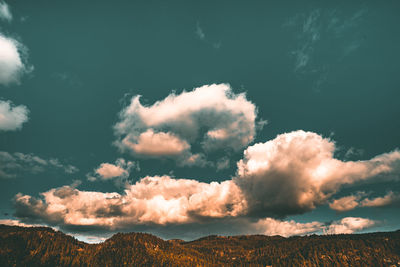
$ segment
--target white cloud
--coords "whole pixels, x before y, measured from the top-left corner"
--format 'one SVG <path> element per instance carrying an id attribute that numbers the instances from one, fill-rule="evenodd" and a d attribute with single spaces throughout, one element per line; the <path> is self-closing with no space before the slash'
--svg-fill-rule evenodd
<path id="1" fill-rule="evenodd" d="M 5 20 L 9 22 L 11 22 L 13 17 L 9 7 L 7 3 L 3 1 L 0 1 L 0 19 Z"/>
<path id="2" fill-rule="evenodd" d="M 198 223 L 206 219 L 239 218 L 283 218 L 289 215 L 304 213 L 326 203 L 333 194 L 339 191 L 342 185 L 351 185 L 361 181 L 373 182 L 375 178 L 398 179 L 400 156 L 398 151 L 380 155 L 370 160 L 362 161 L 343 161 L 333 158 L 335 143 L 312 132 L 296 131 L 279 135 L 273 140 L 251 146 L 244 152 L 244 158 L 238 162 L 237 177 L 223 182 L 206 183 L 187 179 L 177 179 L 166 176 L 145 177 L 132 185 L 126 183 L 124 194 L 82 191 L 70 186 L 53 189 L 41 194 L 44 199 L 18 194 L 15 200 L 18 217 L 30 221 L 37 221 L 53 224 L 84 226 L 95 226 L 113 229 L 139 225 L 152 224 L 156 225 Z M 320 226 L 316 223 L 300 225 L 290 221 L 281 225 L 287 232 L 306 233 Z M 269 219 L 259 223 L 270 227 L 270 233 L 277 232 L 276 221 Z M 343 222 L 346 228 L 350 228 L 350 223 L 359 221 L 347 219 Z M 339 232 L 339 226 L 333 225 L 327 232 Z"/>
<path id="3" fill-rule="evenodd" d="M 68 164 L 63 164 L 57 159 L 44 159 L 32 154 L 26 154 L 17 152 L 13 153 L 6 152 L 4 151 L 0 151 L 0 178 L 15 178 L 19 173 L 24 172 L 37 173 L 42 172 L 50 168 L 57 169 L 61 169 L 67 173 L 71 174 L 77 172 L 78 170 L 76 167 Z"/>
<path id="4" fill-rule="evenodd" d="M 302 131 L 297 131 L 279 135 L 274 139 L 265 143 L 256 144 L 247 148 L 244 153 L 244 159 L 238 162 L 238 177 L 234 180 L 242 189 L 246 195 L 253 213 L 272 217 L 303 213 L 311 210 L 324 203 L 345 184 L 349 185 L 362 181 L 370 181 L 378 176 L 388 179 L 397 179 L 400 171 L 400 152 L 396 150 L 390 153 L 380 155 L 372 159 L 363 161 L 343 161 L 333 158 L 335 147 L 334 142 L 315 133 Z"/>
<path id="5" fill-rule="evenodd" d="M 126 139 L 123 140 L 124 145 L 130 148 L 137 154 L 149 156 L 161 156 L 166 155 L 166 156 L 183 154 L 182 153 L 191 147 L 185 140 L 182 140 L 178 137 L 168 132 L 166 133 L 162 132 L 156 133 L 152 129 L 148 129 L 147 131 L 140 134 L 137 138 L 137 143 L 133 143 Z"/>
<path id="6" fill-rule="evenodd" d="M 378 223 L 376 221 L 364 218 L 356 217 L 347 217 L 340 220 L 329 223 L 325 223 L 316 221 L 305 223 L 301 223 L 293 221 L 294 220 L 286 221 L 278 220 L 271 218 L 260 219 L 260 220 L 251 226 L 260 233 L 267 235 L 278 235 L 286 237 L 297 235 L 301 235 L 321 233 L 328 234 L 349 234 L 354 233 L 374 226 Z"/>
<path id="7" fill-rule="evenodd" d="M 274 235 L 278 235 L 286 237 L 296 235 L 303 235 L 307 234 L 320 232 L 324 228 L 324 224 L 320 222 L 300 223 L 296 222 L 292 220 L 288 221 L 284 221 L 278 220 L 271 218 L 266 218 L 264 219 L 260 219 L 254 226 L 258 231 L 263 234 L 272 236 Z"/>
<path id="8" fill-rule="evenodd" d="M 149 106 L 143 106 L 140 102 L 140 96 L 133 97 L 130 104 L 120 112 L 120 121 L 114 126 L 115 132 L 118 137 L 116 144 L 122 151 L 127 151 L 137 156 L 156 157 L 173 157 L 179 162 L 186 161 L 195 154 L 203 157 L 207 154 L 219 149 L 227 149 L 238 151 L 253 141 L 256 131 L 256 121 L 257 111 L 255 105 L 246 99 L 245 94 L 234 94 L 228 84 L 214 84 L 203 86 L 188 92 L 184 91 L 178 95 L 173 93 L 164 99 Z M 191 145 L 200 142 L 202 151 L 195 153 L 191 152 Z"/>
<path id="9" fill-rule="evenodd" d="M 109 229 L 118 229 L 129 226 L 144 224 L 168 224 L 196 222 L 204 218 L 220 218 L 240 215 L 246 208 L 246 203 L 239 189 L 232 181 L 204 183 L 193 180 L 181 179 L 176 179 L 166 176 L 160 177 L 145 177 L 133 185 L 127 185 L 124 194 L 81 191 L 71 186 L 65 186 L 42 193 L 43 199 L 37 199 L 27 195 L 18 194 L 15 198 L 16 212 L 18 218 L 51 224 L 75 226 L 97 226 Z"/>
<path id="10" fill-rule="evenodd" d="M 0 34 L 0 85 L 19 84 L 21 76 L 26 73 L 28 73 L 34 69 L 30 66 L 27 66 L 24 60 L 26 58 L 27 50 L 23 45 L 16 40 L 12 38 L 3 36 L 4 35 Z"/>
<path id="11" fill-rule="evenodd" d="M 369 219 L 356 217 L 347 217 L 340 220 L 341 221 L 336 221 L 332 223 L 326 228 L 325 233 L 328 234 L 350 234 L 356 232 L 375 226 L 377 222 Z"/>
<path id="12" fill-rule="evenodd" d="M 28 121 L 28 117 L 29 111 L 27 107 L 23 105 L 15 106 L 13 105 L 11 101 L 4 101 L 0 100 L 0 131 L 13 131 L 18 130 L 22 128 L 22 124 Z"/>
<path id="13" fill-rule="evenodd" d="M 13 226 L 28 227 L 40 226 L 42 225 L 32 224 L 27 224 L 23 223 L 18 220 L 10 219 L 0 219 L 0 224 L 9 225 L 9 226 Z"/>
<path id="14" fill-rule="evenodd" d="M 395 203 L 399 203 L 400 201 L 400 194 L 397 194 L 391 191 L 390 191 L 383 197 L 378 197 L 371 199 L 367 198 L 362 201 L 361 204 L 362 207 L 380 207 L 387 206 L 391 205 Z"/>
<path id="15" fill-rule="evenodd" d="M 348 196 L 333 200 L 329 205 L 330 208 L 334 210 L 339 212 L 343 212 L 347 211 L 352 210 L 359 206 L 359 201 L 362 196 L 363 195 L 359 194 L 357 195 L 352 195 Z"/>
<path id="16" fill-rule="evenodd" d="M 95 169 L 93 175 L 92 174 L 88 174 L 88 178 L 91 182 L 98 179 L 103 180 L 108 180 L 116 178 L 128 178 L 130 173 L 131 169 L 135 167 L 138 168 L 138 164 L 131 161 L 127 161 L 121 158 L 120 158 L 115 161 L 115 164 L 107 163 L 102 163 L 99 167 Z"/>
<path id="17" fill-rule="evenodd" d="M 129 175 L 129 174 L 126 170 L 119 166 L 117 166 L 113 164 L 106 163 L 102 163 L 98 169 L 97 168 L 96 173 L 105 179 L 109 179 L 111 178 L 125 176 Z"/>
<path id="18" fill-rule="evenodd" d="M 374 199 L 366 198 L 362 199 L 366 193 L 360 192 L 355 195 L 348 196 L 337 199 L 328 205 L 332 209 L 340 212 L 349 211 L 354 209 L 358 207 L 380 207 L 389 206 L 400 202 L 400 195 L 391 191 L 389 191 L 385 196 L 373 198 Z"/>

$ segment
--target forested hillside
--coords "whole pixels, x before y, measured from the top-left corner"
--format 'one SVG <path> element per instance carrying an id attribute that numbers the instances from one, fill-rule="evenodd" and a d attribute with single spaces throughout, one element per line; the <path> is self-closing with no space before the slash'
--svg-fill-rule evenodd
<path id="1" fill-rule="evenodd" d="M 400 266 L 400 231 L 379 233 L 341 235 L 317 235 L 286 238 L 278 236 L 268 236 L 258 235 L 225 237 L 221 236 L 210 236 L 188 242 L 180 240 L 172 240 L 166 241 L 150 234 L 139 233 L 117 234 L 100 244 L 87 244 L 63 233 L 44 227 L 35 227 L 29 228 L 13 226 L 0 225 L 0 266 L 169 266 L 230 266 L 234 265 L 269 266 Z"/>

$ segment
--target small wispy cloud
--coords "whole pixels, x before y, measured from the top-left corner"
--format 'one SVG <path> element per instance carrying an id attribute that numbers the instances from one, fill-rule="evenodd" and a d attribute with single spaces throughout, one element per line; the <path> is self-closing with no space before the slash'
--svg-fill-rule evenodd
<path id="1" fill-rule="evenodd" d="M 367 10 L 362 8 L 349 17 L 344 16 L 336 10 L 330 10 L 314 9 L 307 13 L 300 13 L 289 19 L 282 26 L 294 30 L 294 35 L 296 46 L 290 53 L 294 60 L 294 71 L 297 75 L 313 77 L 314 82 L 313 86 L 314 90 L 319 91 L 321 86 L 328 80 L 329 74 L 331 69 L 346 57 L 358 50 L 361 46 L 365 39 L 360 32 L 359 27 Z M 335 42 L 335 46 L 329 45 Z"/>
<path id="2" fill-rule="evenodd" d="M 199 21 L 196 22 L 195 34 L 199 40 L 200 40 L 210 45 L 214 48 L 217 49 L 221 48 L 222 44 L 221 41 L 215 42 L 208 40 L 208 38 L 206 38 L 206 35 L 202 27 L 201 26 Z"/>
<path id="3" fill-rule="evenodd" d="M 202 28 L 201 27 L 199 22 L 197 22 L 196 25 L 196 30 L 195 32 L 197 36 L 200 40 L 204 40 L 205 38 L 205 34 Z"/>
<path id="4" fill-rule="evenodd" d="M 228 169 L 230 166 L 230 161 L 228 157 L 224 157 L 220 159 L 219 159 L 216 164 L 216 167 L 217 171 L 222 171 L 220 170 Z"/>
<path id="5" fill-rule="evenodd" d="M 82 87 L 83 83 L 82 82 L 76 74 L 68 72 L 58 72 L 53 75 L 56 79 L 57 79 L 64 83 L 70 87 L 74 88 L 78 88 Z"/>
<path id="6" fill-rule="evenodd" d="M 42 158 L 33 154 L 26 154 L 18 152 L 12 153 L 0 151 L 0 178 L 14 178 L 18 176 L 18 174 L 25 172 L 32 173 L 38 173 L 43 172 L 47 169 L 61 169 L 66 173 L 71 174 L 75 173 L 79 170 L 75 166 L 61 163 L 60 160 L 55 158 L 45 159 Z"/>
<path id="7" fill-rule="evenodd" d="M 0 19 L 10 22 L 12 21 L 13 17 L 9 7 L 7 3 L 3 1 L 0 1 Z"/>

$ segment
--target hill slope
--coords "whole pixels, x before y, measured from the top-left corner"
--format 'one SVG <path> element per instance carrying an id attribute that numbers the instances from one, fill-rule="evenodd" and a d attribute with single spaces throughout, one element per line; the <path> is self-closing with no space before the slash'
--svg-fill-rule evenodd
<path id="1" fill-rule="evenodd" d="M 259 235 L 226 237 L 220 236 L 210 236 L 188 242 L 177 240 L 166 241 L 152 235 L 140 233 L 117 234 L 100 244 L 88 244 L 79 241 L 72 237 L 45 227 L 35 227 L 29 228 L 13 226 L 0 225 L 0 266 L 179 266 L 224 266 L 241 265 L 264 266 L 268 265 L 277 266 L 330 266 L 334 265 L 347 266 L 400 266 L 400 231 L 393 232 L 364 234 L 311 236 L 285 238 L 278 236 L 267 236 Z"/>

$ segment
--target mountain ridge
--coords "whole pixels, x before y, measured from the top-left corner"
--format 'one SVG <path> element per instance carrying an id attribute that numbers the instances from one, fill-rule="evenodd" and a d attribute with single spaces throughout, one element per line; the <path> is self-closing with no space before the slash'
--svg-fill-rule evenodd
<path id="1" fill-rule="evenodd" d="M 89 244 L 61 232 L 48 227 L 27 227 L 0 225 L 0 266 L 180 266 L 230 266 L 234 265 L 271 266 L 324 266 L 328 265 L 353 266 L 400 266 L 400 231 L 356 234 L 295 236 L 286 238 L 279 236 L 251 235 L 223 236 L 213 235 L 190 241 L 173 239 L 169 240 L 164 240 L 154 235 L 146 233 L 118 233 L 99 244 Z"/>

